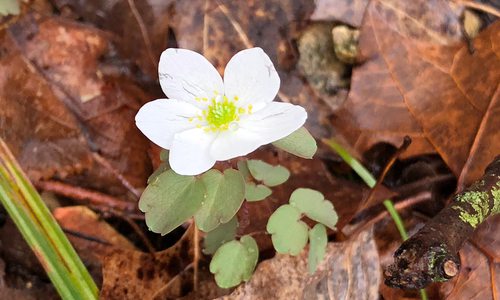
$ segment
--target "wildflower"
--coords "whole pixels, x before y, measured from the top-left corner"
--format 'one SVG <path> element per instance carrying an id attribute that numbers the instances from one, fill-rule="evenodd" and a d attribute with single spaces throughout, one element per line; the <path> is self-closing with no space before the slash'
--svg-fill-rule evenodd
<path id="1" fill-rule="evenodd" d="M 159 65 L 159 76 L 162 89 L 169 99 L 158 99 L 145 104 L 136 115 L 136 125 L 150 140 L 162 148 L 170 150 L 169 161 L 171 168 L 177 173 L 183 175 L 197 175 L 210 169 L 216 162 L 246 155 L 259 147 L 287 136 L 302 126 L 307 118 L 307 113 L 302 107 L 287 103 L 273 102 L 279 89 L 280 79 L 270 59 L 261 48 L 252 48 L 241 51 L 232 57 L 226 67 L 223 80 L 215 68 L 201 55 L 190 50 L 169 48 L 162 53 Z"/>

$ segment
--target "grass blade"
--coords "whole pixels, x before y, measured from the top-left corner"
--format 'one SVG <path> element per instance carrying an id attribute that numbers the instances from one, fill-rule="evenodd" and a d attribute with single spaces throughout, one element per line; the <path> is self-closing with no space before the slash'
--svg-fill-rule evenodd
<path id="1" fill-rule="evenodd" d="M 97 299 L 98 289 L 76 252 L 37 192 L 24 173 L 3 140 L 0 137 L 0 201 L 41 263 L 62 299 Z"/>

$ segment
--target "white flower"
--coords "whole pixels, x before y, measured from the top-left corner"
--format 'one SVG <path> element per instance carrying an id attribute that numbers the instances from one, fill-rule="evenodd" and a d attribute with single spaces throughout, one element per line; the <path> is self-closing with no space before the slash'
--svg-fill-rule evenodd
<path id="1" fill-rule="evenodd" d="M 162 89 L 169 99 L 160 99 L 149 102 L 140 109 L 135 118 L 137 127 L 153 142 L 163 148 L 170 150 L 169 161 L 171 168 L 177 173 L 183 175 L 197 175 L 209 169 L 217 162 L 248 154 L 259 147 L 287 136 L 302 126 L 307 118 L 307 113 L 302 107 L 286 103 L 273 102 L 280 85 L 280 79 L 270 59 L 261 48 L 254 48 L 241 51 L 231 58 L 225 69 L 224 82 L 215 68 L 201 55 L 190 50 L 169 48 L 162 53 L 159 65 L 159 76 Z"/>

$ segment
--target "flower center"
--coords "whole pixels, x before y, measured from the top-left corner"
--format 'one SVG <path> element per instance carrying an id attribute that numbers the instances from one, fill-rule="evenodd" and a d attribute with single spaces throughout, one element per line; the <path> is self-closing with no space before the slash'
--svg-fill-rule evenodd
<path id="1" fill-rule="evenodd" d="M 202 128 L 207 132 L 218 132 L 237 128 L 237 123 L 240 119 L 240 115 L 247 113 L 248 114 L 252 114 L 252 106 L 251 104 L 244 108 L 237 105 L 238 97 L 236 96 L 231 100 L 226 96 L 222 96 L 215 92 L 215 96 L 210 99 L 211 103 L 206 109 L 202 111 L 202 115 L 188 119 L 190 122 L 197 121 L 196 127 Z M 195 101 L 209 101 L 208 98 L 195 97 Z"/>
<path id="2" fill-rule="evenodd" d="M 224 130 L 228 128 L 229 124 L 234 121 L 238 118 L 237 108 L 234 102 L 228 100 L 225 96 L 223 101 L 218 102 L 214 99 L 212 100 L 212 104 L 206 109 L 207 113 L 206 114 L 206 121 L 211 128 Z"/>

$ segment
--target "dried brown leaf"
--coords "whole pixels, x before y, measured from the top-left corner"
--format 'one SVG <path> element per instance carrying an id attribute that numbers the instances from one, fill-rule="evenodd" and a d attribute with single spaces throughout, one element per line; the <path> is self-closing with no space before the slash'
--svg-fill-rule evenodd
<path id="1" fill-rule="evenodd" d="M 443 284 L 440 290 L 443 299 L 466 300 L 494 299 L 500 295 L 500 237 L 498 233 L 500 225 L 500 216 L 498 215 L 487 219 L 476 231 L 473 239 L 473 243 L 467 242 L 460 251 L 461 267 L 460 274 L 450 281 Z"/>
<path id="2" fill-rule="evenodd" d="M 361 32 L 360 49 L 367 61 L 353 73 L 351 92 L 343 110 L 337 114 L 334 124 L 359 152 L 363 152 L 376 143 L 382 141 L 399 144 L 405 135 L 411 136 L 414 141 L 404 156 L 438 152 L 456 176 L 460 176 L 459 185 L 464 185 L 479 177 L 487 163 L 492 160 L 500 146 L 499 118 L 500 100 L 498 85 L 500 81 L 499 36 L 499 23 L 493 24 L 474 41 L 476 51 L 472 56 L 464 42 L 456 42 L 460 35 L 456 24 L 458 16 L 452 19 L 454 9 L 439 1 L 432 1 L 440 6 L 432 6 L 430 1 L 419 10 L 401 14 L 399 10 L 387 7 L 388 1 L 373 1 L 368 7 Z M 436 17 L 440 12 L 444 16 Z"/>
<path id="3" fill-rule="evenodd" d="M 150 171 L 147 153 L 148 143 L 136 128 L 133 120 L 135 112 L 142 102 L 150 98 L 138 87 L 124 76 L 120 78 L 106 75 L 105 69 L 114 66 L 100 63 L 102 56 L 109 55 L 110 45 L 104 33 L 94 28 L 61 19 L 30 14 L 25 16 L 4 33 L 2 41 L 3 53 L 0 64 L 2 70 L 0 104 L 8 109 L 0 111 L 0 131 L 33 180 L 55 177 L 81 185 L 103 190 L 113 194 L 124 194 L 131 191 L 138 196 L 137 189 L 143 187 Z"/>
<path id="4" fill-rule="evenodd" d="M 157 293 L 160 293 L 165 286 L 178 275 L 185 271 L 193 261 L 194 254 L 193 250 L 194 246 L 192 242 L 193 232 L 193 225 L 185 232 L 183 237 L 173 246 L 165 250 L 155 253 L 154 255 L 133 250 L 121 249 L 116 249 L 103 261 L 103 283 L 100 295 L 100 299 L 120 299 L 124 300 L 131 299 L 153 299 Z M 178 285 L 170 287 L 172 294 L 182 295 L 182 286 Z"/>

